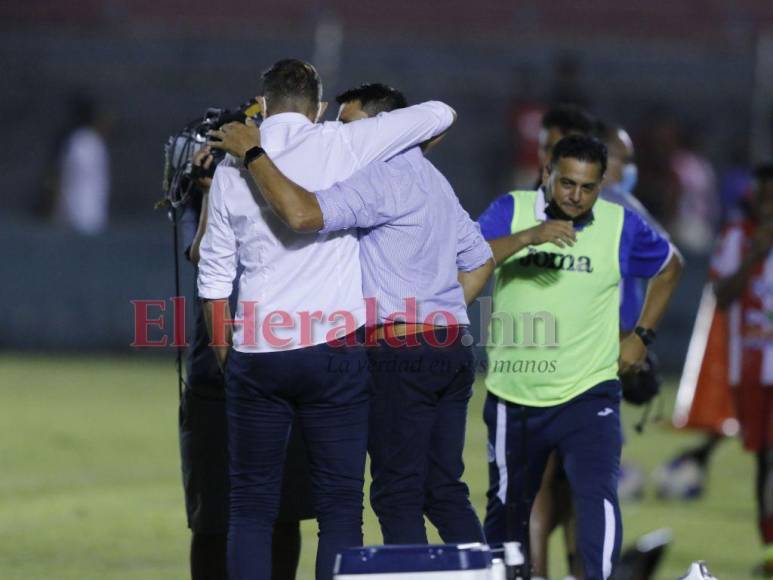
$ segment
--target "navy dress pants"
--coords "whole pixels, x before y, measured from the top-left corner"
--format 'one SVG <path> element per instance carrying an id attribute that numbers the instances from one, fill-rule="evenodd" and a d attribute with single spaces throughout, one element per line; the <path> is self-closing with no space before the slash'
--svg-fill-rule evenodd
<path id="1" fill-rule="evenodd" d="M 295 417 L 306 444 L 310 465 L 314 505 L 319 527 L 319 541 L 316 564 L 316 580 L 331 580 L 336 554 L 344 548 L 362 545 L 363 488 L 368 426 L 368 407 L 370 380 L 367 370 L 367 358 L 363 347 L 334 347 L 323 344 L 307 348 L 267 353 L 243 353 L 231 350 L 226 375 L 226 398 L 228 425 L 230 491 L 230 514 L 228 538 L 228 570 L 230 580 L 271 580 L 271 542 L 273 525 L 278 515 L 284 463 L 291 428 Z"/>
<path id="2" fill-rule="evenodd" d="M 483 535 L 480 522 L 470 502 L 468 486 L 461 480 L 464 469 L 462 454 L 464 446 L 467 409 L 475 376 L 474 358 L 470 348 L 461 342 L 466 332 L 458 326 L 451 330 L 437 328 L 429 342 L 423 333 L 412 337 L 418 344 L 390 347 L 385 341 L 367 349 L 373 378 L 371 405 L 369 446 L 372 480 L 370 495 L 371 504 L 378 518 L 386 544 L 427 544 L 424 515 L 438 530 L 445 543 L 483 542 Z"/>

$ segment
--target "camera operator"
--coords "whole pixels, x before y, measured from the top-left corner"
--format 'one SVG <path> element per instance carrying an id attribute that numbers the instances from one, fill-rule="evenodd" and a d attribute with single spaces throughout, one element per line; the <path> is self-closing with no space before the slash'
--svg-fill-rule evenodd
<path id="1" fill-rule="evenodd" d="M 193 307 L 194 311 L 192 333 L 186 359 L 186 381 L 181 400 L 179 428 L 183 478 L 188 525 L 192 532 L 190 559 L 191 576 L 193 580 L 227 580 L 226 555 L 229 503 L 228 460 L 224 380 L 210 343 L 200 302 L 194 285 Z M 298 429 L 292 428 L 284 474 L 280 512 L 273 531 L 272 580 L 294 580 L 301 549 L 300 520 L 314 518 L 311 500 L 311 486 L 304 445 Z M 207 226 L 207 210 L 213 158 L 208 149 L 204 147 L 193 156 L 194 191 L 185 207 L 181 221 L 186 256 L 196 270 L 199 258 L 199 246 Z M 235 302 L 235 290 L 230 299 Z"/>

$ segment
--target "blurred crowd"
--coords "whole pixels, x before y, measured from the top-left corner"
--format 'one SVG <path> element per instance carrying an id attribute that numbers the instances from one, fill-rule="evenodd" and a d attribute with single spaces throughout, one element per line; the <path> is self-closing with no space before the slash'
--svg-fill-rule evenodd
<path id="1" fill-rule="evenodd" d="M 739 205 L 749 196 L 753 182 L 749 151 L 749 140 L 739 136 L 712 158 L 707 152 L 707 127 L 666 108 L 656 106 L 641 112 L 638 123 L 626 128 L 635 143 L 636 180 L 632 192 L 667 230 L 682 250 L 695 254 L 708 254 L 720 225 L 736 217 Z M 85 235 L 95 234 L 104 230 L 108 224 L 110 188 L 110 159 L 108 142 L 112 121 L 99 102 L 86 92 L 78 90 L 70 95 L 68 106 L 69 113 L 53 138 L 52 154 L 55 161 L 46 174 L 37 205 L 37 214 L 44 219 L 57 223 Z M 503 163 L 510 163 L 508 186 L 519 188 L 532 187 L 540 165 L 537 153 L 542 117 L 549 108 L 558 104 L 573 104 L 594 113 L 594 103 L 583 85 L 581 64 L 570 56 L 558 58 L 553 68 L 553 81 L 545 94 L 537 95 L 523 74 L 509 103 L 507 125 L 509 153 Z"/>
<path id="2" fill-rule="evenodd" d="M 643 112 L 635 125 L 627 128 L 635 145 L 635 156 L 630 160 L 638 168 L 631 182 L 631 191 L 664 227 L 682 250 L 692 254 L 706 254 L 710 252 L 720 225 L 738 217 L 738 208 L 751 193 L 753 182 L 748 139 L 739 138 L 725 148 L 722 160 L 711 159 L 707 152 L 706 127 L 663 107 L 655 107 Z M 583 85 L 580 63 L 568 56 L 558 60 L 554 67 L 552 87 L 542 96 L 519 92 L 512 99 L 507 113 L 510 141 L 511 187 L 531 188 L 539 171 L 538 144 L 543 115 L 552 107 L 562 104 L 572 104 L 593 113 L 595 108 Z"/>

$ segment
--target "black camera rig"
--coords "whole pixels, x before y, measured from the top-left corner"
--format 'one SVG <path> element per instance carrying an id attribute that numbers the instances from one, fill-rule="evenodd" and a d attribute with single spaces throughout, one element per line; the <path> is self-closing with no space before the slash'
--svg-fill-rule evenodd
<path id="1" fill-rule="evenodd" d="M 224 151 L 214 149 L 211 153 L 213 160 L 207 170 L 193 164 L 193 156 L 207 144 L 208 132 L 230 122 L 245 122 L 247 118 L 256 118 L 261 112 L 261 107 L 258 101 L 254 99 L 233 110 L 214 108 L 208 109 L 203 118 L 199 118 L 189 123 L 179 132 L 168 139 L 164 148 L 164 173 L 162 186 L 163 198 L 155 204 L 156 209 L 166 209 L 173 226 L 174 287 L 176 296 L 181 296 L 180 279 L 180 249 L 178 224 L 185 205 L 197 201 L 191 197 L 198 192 L 196 181 L 201 178 L 213 175 L 216 167 L 225 156 Z M 176 362 L 178 381 L 178 394 L 181 398 L 184 382 L 182 368 L 182 352 L 184 347 L 177 347 Z"/>
<path id="2" fill-rule="evenodd" d="M 164 196 L 158 206 L 176 208 L 186 204 L 194 190 L 195 181 L 202 177 L 212 177 L 217 165 L 226 156 L 222 150 L 212 150 L 213 161 L 207 170 L 193 165 L 192 159 L 196 153 L 206 145 L 208 131 L 216 129 L 230 122 L 243 122 L 248 118 L 255 118 L 261 111 L 260 104 L 255 100 L 251 100 L 235 109 L 209 108 L 203 118 L 198 118 L 189 123 L 179 132 L 168 139 L 164 148 L 164 173 L 162 187 Z"/>

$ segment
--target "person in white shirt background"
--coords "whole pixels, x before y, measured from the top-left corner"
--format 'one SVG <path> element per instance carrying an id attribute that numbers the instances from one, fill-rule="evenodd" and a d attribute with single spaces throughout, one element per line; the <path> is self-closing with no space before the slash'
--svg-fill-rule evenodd
<path id="1" fill-rule="evenodd" d="M 210 191 L 208 227 L 200 248 L 198 287 L 210 324 L 210 336 L 226 338 L 216 351 L 226 370 L 226 402 L 228 417 L 231 493 L 228 557 L 229 574 L 236 579 L 270 579 L 271 529 L 277 513 L 284 455 L 293 417 L 298 414 L 310 457 L 316 514 L 320 527 L 316 572 L 318 580 L 331 580 L 335 555 L 343 548 L 362 545 L 363 493 L 370 379 L 363 347 L 336 347 L 328 343 L 345 335 L 347 342 L 365 323 L 358 240 L 352 232 L 308 236 L 294 233 L 274 214 L 246 173 L 232 158 L 218 165 Z M 314 190 L 328 188 L 374 160 L 386 159 L 446 132 L 456 117 L 453 109 L 440 102 L 429 102 L 348 124 L 337 122 L 315 123 L 322 111 L 320 78 L 313 66 L 293 58 L 276 62 L 263 76 L 264 121 L 260 128 L 262 146 L 284 173 L 303 187 Z M 222 329 L 222 318 L 230 318 L 227 303 L 238 262 L 244 269 L 239 281 L 239 305 L 234 319 L 247 321 L 234 327 L 231 349 Z M 245 167 L 263 151 L 256 147 L 245 154 Z"/>
<path id="2" fill-rule="evenodd" d="M 75 95 L 71 101 L 73 128 L 65 138 L 60 149 L 54 216 L 55 222 L 84 235 L 96 235 L 104 230 L 108 223 L 108 206 L 110 187 L 110 159 L 106 139 L 111 123 L 109 117 L 92 98 L 84 95 Z"/>

